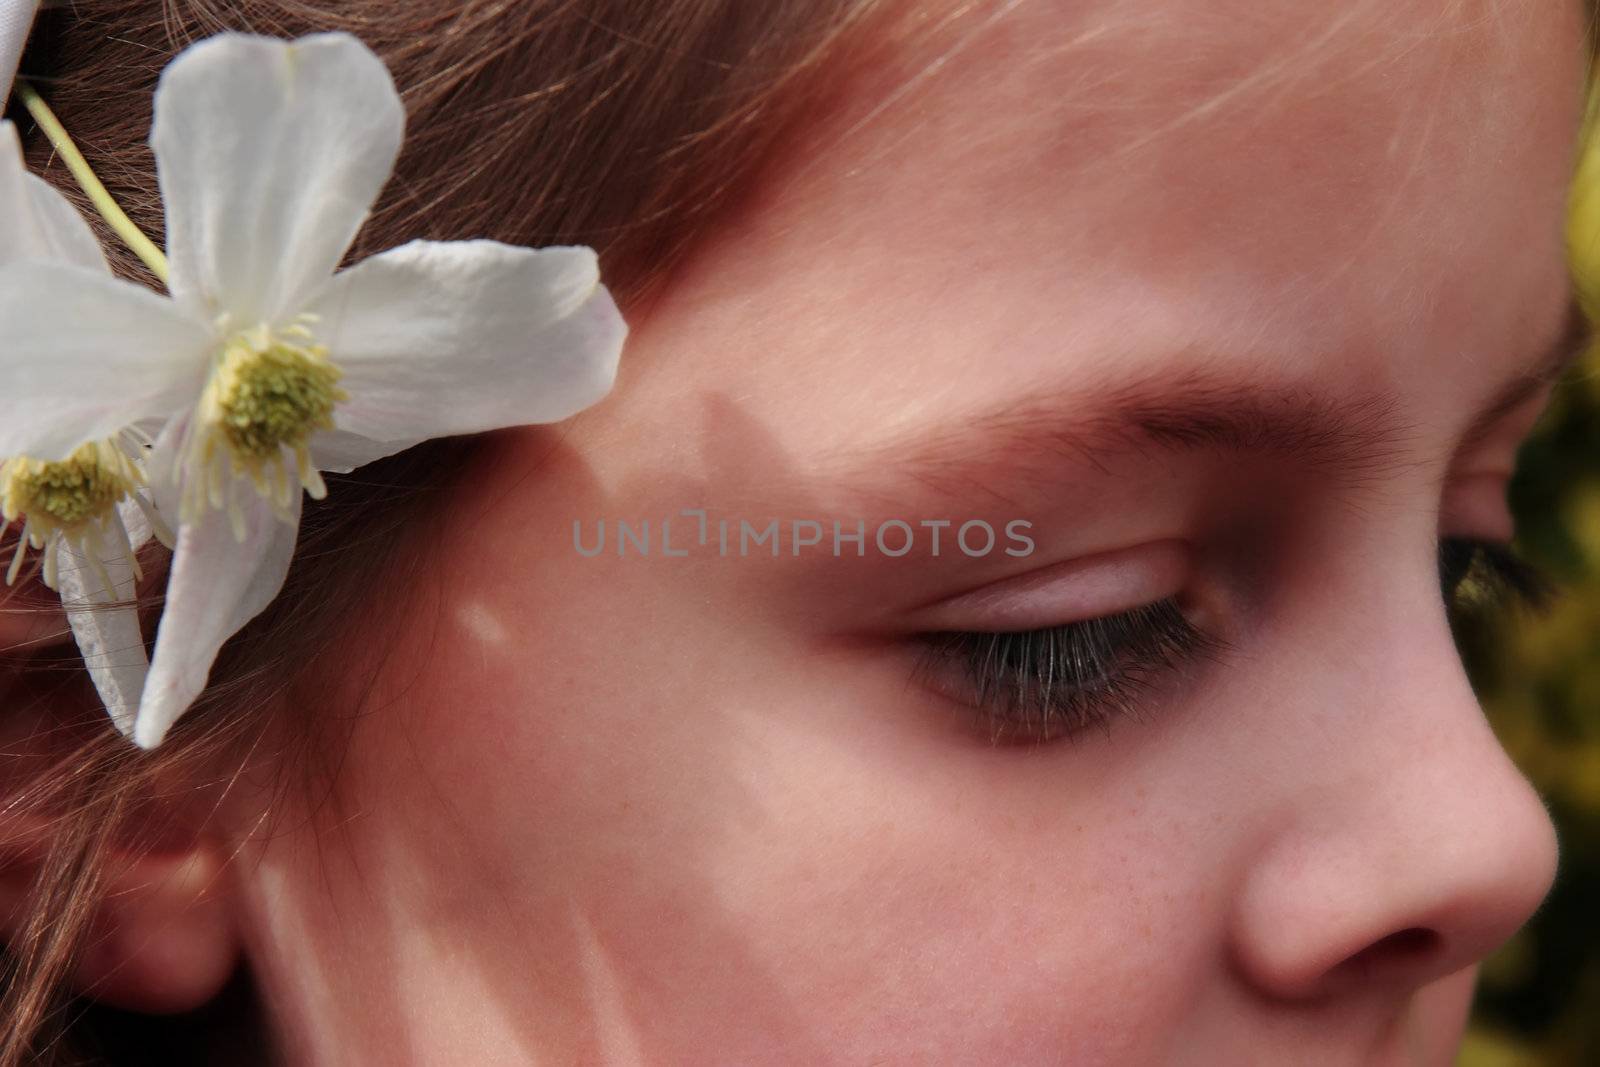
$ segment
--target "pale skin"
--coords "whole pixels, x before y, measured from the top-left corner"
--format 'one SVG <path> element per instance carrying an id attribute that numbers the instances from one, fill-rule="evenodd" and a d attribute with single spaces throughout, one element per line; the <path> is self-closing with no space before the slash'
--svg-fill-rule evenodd
<path id="1" fill-rule="evenodd" d="M 431 577 L 395 593 L 405 624 L 354 732 L 332 799 L 256 835 L 257 796 L 239 788 L 179 879 L 140 878 L 118 944 L 79 976 L 117 1002 L 160 1009 L 203 1002 L 241 951 L 251 961 L 291 1063 L 505 1063 L 1447 1064 L 1459 1039 L 1478 963 L 1527 920 L 1551 884 L 1557 848 L 1545 809 L 1490 733 L 1451 643 L 1435 567 L 1438 537 L 1508 538 L 1504 482 L 1548 390 L 1521 388 L 1561 339 L 1569 301 L 1560 234 L 1584 69 L 1579 5 L 1388 0 L 1335 12 L 1286 0 L 1153 0 L 1137 4 L 1039 1 L 984 7 L 937 70 L 896 92 L 937 56 L 912 50 L 859 87 L 634 325 L 615 394 L 564 428 L 506 435 L 456 493 Z M 1070 739 L 996 746 L 972 727 L 958 687 L 915 680 L 922 631 L 1032 629 L 1125 610 L 1168 596 L 1227 647 L 1151 685 L 1134 714 Z M 572 521 L 673 516 L 690 507 L 727 517 L 1029 519 L 1036 550 L 1017 557 L 582 558 L 572 548 Z M 1068 446 L 1135 384 L 1172 409 L 1212 396 L 1275 419 L 1312 408 L 1333 420 L 1332 445 L 1283 451 L 1267 439 L 1176 450 L 1147 443 L 1088 456 Z"/>

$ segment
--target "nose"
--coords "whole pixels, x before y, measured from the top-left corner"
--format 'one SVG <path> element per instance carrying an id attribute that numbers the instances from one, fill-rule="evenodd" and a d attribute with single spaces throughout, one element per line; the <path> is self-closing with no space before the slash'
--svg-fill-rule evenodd
<path id="1" fill-rule="evenodd" d="M 1556 835 L 1544 805 L 1496 740 L 1465 677 L 1442 614 L 1434 611 L 1424 626 L 1416 616 L 1388 628 L 1373 624 L 1369 611 L 1362 633 L 1349 638 L 1350 657 L 1323 655 L 1321 671 L 1337 682 L 1324 687 L 1303 675 L 1297 680 L 1302 692 L 1322 688 L 1343 702 L 1318 720 L 1320 754 L 1305 762 L 1273 831 L 1264 836 L 1237 895 L 1230 934 L 1233 960 L 1248 982 L 1272 998 L 1317 998 L 1375 985 L 1420 986 L 1477 962 L 1509 938 L 1531 915 L 1550 888 L 1556 865 Z"/>

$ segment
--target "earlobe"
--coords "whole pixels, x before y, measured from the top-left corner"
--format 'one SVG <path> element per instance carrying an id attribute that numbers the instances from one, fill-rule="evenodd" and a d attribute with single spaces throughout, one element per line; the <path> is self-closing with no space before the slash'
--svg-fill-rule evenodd
<path id="1" fill-rule="evenodd" d="M 240 941 L 232 913 L 224 843 L 190 828 L 151 847 L 150 821 L 116 827 L 105 846 L 102 891 L 93 905 L 69 980 L 73 992 L 124 1010 L 163 1014 L 189 1011 L 206 1003 L 226 984 L 238 964 Z M 39 791 L 28 785 L 39 768 L 66 766 L 85 732 L 110 730 L 90 689 L 63 690 L 55 672 L 25 670 L 0 673 L 5 712 L 0 720 L 0 870 L 0 939 L 14 948 L 27 933 L 33 889 L 55 841 L 72 830 L 56 818 L 39 812 L 54 805 L 23 797 Z M 57 656 L 73 639 L 53 593 L 31 585 L 0 589 L 7 610 L 0 610 L 0 649 Z M 167 829 L 187 825 L 186 812 L 158 804 L 158 823 Z M 147 783 L 156 797 L 186 796 L 182 778 L 158 787 L 154 778 Z"/>
<path id="2" fill-rule="evenodd" d="M 74 985 L 84 995 L 119 1008 L 154 1013 L 193 1011 L 213 998 L 228 980 L 238 963 L 239 942 L 219 857 L 207 846 L 178 853 L 147 856 L 126 864 L 112 878 L 75 973 Z"/>
<path id="3" fill-rule="evenodd" d="M 200 840 L 184 847 L 146 854 L 118 853 L 110 857 L 103 896 L 96 907 L 71 980 L 73 989 L 81 995 L 124 1010 L 163 1014 L 191 1011 L 211 1000 L 229 980 L 238 964 L 240 946 L 219 849 L 211 842 Z M 27 894 L 42 853 L 36 846 L 7 847 L 0 857 L 0 935 L 10 941 L 22 931 Z M 7 832 L 0 841 L 16 842 L 18 836 Z"/>

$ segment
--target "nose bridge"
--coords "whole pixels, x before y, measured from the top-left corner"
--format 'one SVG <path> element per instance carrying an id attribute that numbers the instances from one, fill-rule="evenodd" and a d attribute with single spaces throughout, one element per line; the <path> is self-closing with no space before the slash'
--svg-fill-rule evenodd
<path id="1" fill-rule="evenodd" d="M 1250 980 L 1278 996 L 1322 995 L 1354 979 L 1421 983 L 1468 966 L 1501 944 L 1527 919 L 1551 886 L 1555 861 L 1554 831 L 1544 806 L 1493 736 L 1459 661 L 1436 591 L 1429 611 L 1390 590 L 1386 596 L 1359 595 L 1365 611 L 1333 610 L 1333 616 L 1352 620 L 1331 638 L 1325 654 L 1311 658 L 1319 677 L 1300 677 L 1297 704 L 1318 717 L 1319 749 L 1292 786 L 1285 815 L 1254 857 L 1239 896 L 1233 931 L 1236 962 Z"/>

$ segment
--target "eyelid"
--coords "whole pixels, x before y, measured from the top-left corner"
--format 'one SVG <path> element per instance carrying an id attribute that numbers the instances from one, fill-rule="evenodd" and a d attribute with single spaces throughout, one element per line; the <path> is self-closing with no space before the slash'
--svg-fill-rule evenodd
<path id="1" fill-rule="evenodd" d="M 1440 515 L 1440 528 L 1464 537 L 1497 542 L 1508 542 L 1514 538 L 1514 521 L 1506 499 L 1509 476 L 1490 471 L 1455 477 L 1444 491 Z"/>
<path id="2" fill-rule="evenodd" d="M 1516 406 L 1507 410 L 1491 423 L 1470 433 L 1451 465 L 1448 483 L 1455 488 L 1490 483 L 1491 494 L 1498 487 L 1498 495 L 1503 498 L 1505 487 L 1515 472 L 1518 452 L 1549 407 L 1553 386 L 1545 385 Z"/>
<path id="3" fill-rule="evenodd" d="M 1014 631 L 1041 629 L 1114 615 L 1173 596 L 1180 591 L 1191 568 L 1191 550 L 1184 541 L 1165 540 L 1068 560 L 947 598 L 917 610 L 910 624 L 919 630 Z"/>

